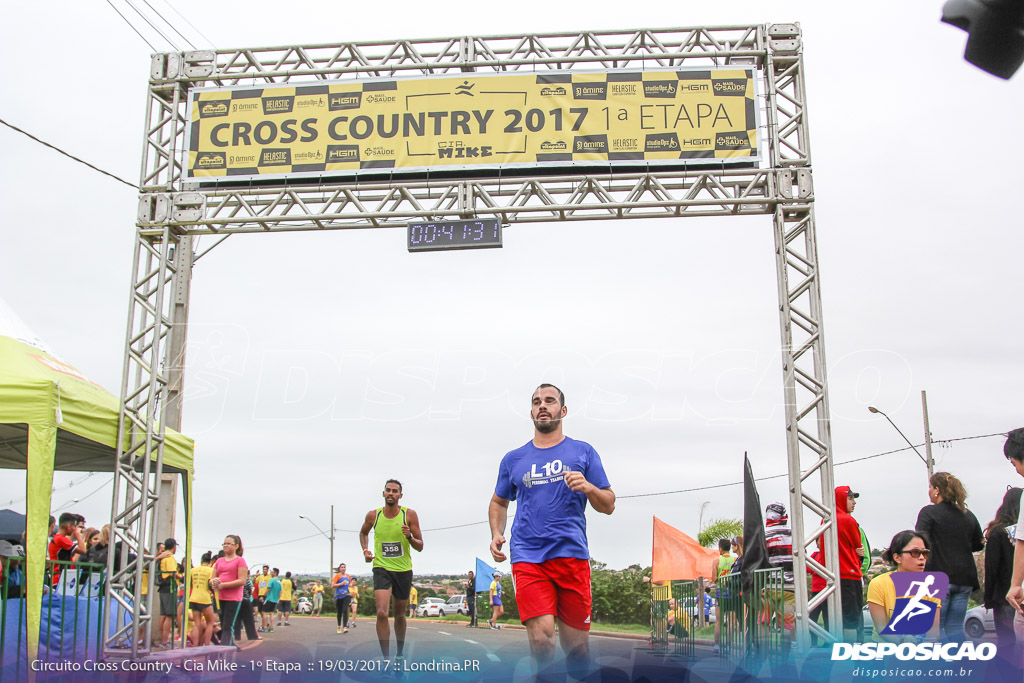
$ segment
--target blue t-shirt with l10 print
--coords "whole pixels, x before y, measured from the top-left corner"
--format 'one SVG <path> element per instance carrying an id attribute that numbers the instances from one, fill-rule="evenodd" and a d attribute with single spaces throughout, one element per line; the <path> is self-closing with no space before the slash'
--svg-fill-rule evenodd
<path id="1" fill-rule="evenodd" d="M 583 493 L 573 491 L 564 483 L 567 471 L 580 471 L 591 484 L 601 489 L 610 487 L 599 455 L 589 444 L 566 437 L 558 444 L 546 449 L 537 448 L 532 441 L 505 455 L 501 462 L 495 489 L 495 495 L 517 503 L 511 534 L 510 553 L 512 562 L 540 563 L 553 558 L 568 557 L 589 560 L 585 514 L 587 499 Z"/>

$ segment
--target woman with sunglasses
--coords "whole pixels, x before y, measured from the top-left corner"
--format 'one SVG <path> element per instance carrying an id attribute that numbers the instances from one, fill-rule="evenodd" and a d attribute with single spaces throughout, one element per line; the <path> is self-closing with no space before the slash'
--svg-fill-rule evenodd
<path id="1" fill-rule="evenodd" d="M 977 517 L 964 505 L 967 494 L 963 484 L 949 472 L 937 472 L 930 478 L 929 497 L 932 504 L 923 508 L 919 514 L 915 529 L 925 534 L 930 540 L 931 554 L 925 570 L 945 573 L 949 580 L 949 588 L 944 600 L 945 607 L 940 624 L 944 638 L 950 641 L 964 641 L 963 627 L 970 594 L 980 586 L 973 553 L 984 549 L 984 539 Z"/>
<path id="2" fill-rule="evenodd" d="M 896 566 L 895 572 L 924 572 L 930 553 L 929 544 L 924 534 L 916 531 L 906 530 L 896 534 L 882 556 L 884 560 Z M 902 641 L 899 635 L 880 635 L 889 623 L 896 605 L 896 590 L 891 576 L 894 572 L 889 572 L 875 577 L 869 584 L 867 594 L 867 602 L 875 633 L 877 638 L 897 642 Z M 941 597 L 927 598 L 922 599 L 938 604 L 933 625 L 929 630 L 925 637 L 933 639 L 938 637 L 942 602 Z"/>

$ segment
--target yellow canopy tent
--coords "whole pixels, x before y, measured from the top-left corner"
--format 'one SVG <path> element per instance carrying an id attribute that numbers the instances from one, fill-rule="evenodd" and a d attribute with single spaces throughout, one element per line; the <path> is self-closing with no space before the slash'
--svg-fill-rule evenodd
<path id="1" fill-rule="evenodd" d="M 28 600 L 27 612 L 28 656 L 33 660 L 38 654 L 44 569 L 53 477 L 54 471 L 114 471 L 119 410 L 119 399 L 46 350 L 44 345 L 24 328 L 18 329 L 17 320 L 0 301 L 0 468 L 26 470 L 27 503 L 25 576 Z M 191 522 L 191 484 L 193 472 L 193 441 L 167 429 L 162 471 L 182 475 L 187 534 L 186 553 L 190 554 Z"/>

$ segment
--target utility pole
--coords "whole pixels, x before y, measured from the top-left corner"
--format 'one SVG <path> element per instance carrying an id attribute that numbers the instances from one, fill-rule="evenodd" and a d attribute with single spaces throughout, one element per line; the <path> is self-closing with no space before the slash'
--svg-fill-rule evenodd
<path id="1" fill-rule="evenodd" d="M 335 535 L 334 512 L 334 504 L 331 505 L 330 534 L 330 544 L 331 566 L 328 573 L 328 577 L 332 576 L 335 567 L 334 562 L 334 543 Z"/>
<path id="2" fill-rule="evenodd" d="M 929 422 L 926 396 L 926 392 L 922 389 L 921 395 L 923 415 L 926 451 L 926 464 L 928 472 L 929 483 L 934 472 L 934 461 L 932 455 L 932 441 Z"/>

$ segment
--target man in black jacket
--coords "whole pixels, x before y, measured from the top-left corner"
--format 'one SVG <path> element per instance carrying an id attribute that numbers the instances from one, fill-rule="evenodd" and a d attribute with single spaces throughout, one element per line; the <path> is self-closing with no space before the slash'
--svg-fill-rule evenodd
<path id="1" fill-rule="evenodd" d="M 466 600 L 470 622 L 468 627 L 477 627 L 476 595 L 475 586 L 475 577 L 474 572 L 470 569 L 466 591 Z"/>

